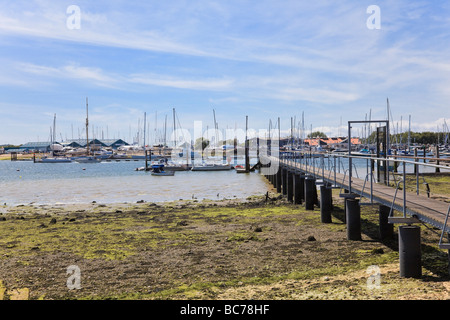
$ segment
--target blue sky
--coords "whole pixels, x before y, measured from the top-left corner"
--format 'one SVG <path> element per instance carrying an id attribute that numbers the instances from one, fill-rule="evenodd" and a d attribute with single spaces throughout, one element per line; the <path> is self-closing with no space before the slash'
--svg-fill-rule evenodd
<path id="1" fill-rule="evenodd" d="M 204 129 L 214 127 L 213 108 L 220 129 L 245 127 L 245 115 L 249 116 L 249 127 L 256 130 L 268 128 L 269 120 L 275 122 L 280 117 L 282 130 L 289 131 L 292 116 L 299 123 L 303 112 L 305 128 L 323 131 L 329 135 L 345 134 L 347 120 L 386 119 L 386 99 L 389 98 L 394 128 L 407 129 L 409 115 L 413 131 L 438 130 L 449 119 L 450 81 L 450 5 L 447 1 L 300 1 L 118 1 L 83 1 L 18 0 L 0 2 L 0 144 L 48 140 L 55 113 L 57 140 L 84 137 L 85 99 L 89 97 L 89 120 L 96 135 L 111 138 L 122 138 L 130 142 L 136 134 L 146 112 L 150 140 L 154 139 L 155 125 L 160 138 L 166 115 L 168 127 L 172 127 L 172 108 L 176 109 L 180 125 L 189 131 L 196 121 L 202 121 Z M 366 23 L 371 14 L 366 12 L 370 4 L 380 7 L 380 29 L 369 29 Z M 70 29 L 65 22 L 73 16 L 66 10 L 71 4 L 80 7 L 80 29 Z"/>

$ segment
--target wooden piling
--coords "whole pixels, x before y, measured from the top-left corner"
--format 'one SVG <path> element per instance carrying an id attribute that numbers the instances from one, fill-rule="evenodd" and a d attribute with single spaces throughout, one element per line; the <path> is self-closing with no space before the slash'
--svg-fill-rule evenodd
<path id="1" fill-rule="evenodd" d="M 289 202 L 293 202 L 293 193 L 294 195 L 293 188 L 293 172 L 292 172 L 289 170 L 287 170 L 287 199 Z"/>
<path id="2" fill-rule="evenodd" d="M 361 240 L 361 217 L 359 199 L 347 198 L 346 201 L 346 213 L 347 235 L 347 240 Z"/>
<path id="3" fill-rule="evenodd" d="M 400 276 L 407 278 L 420 278 L 422 274 L 421 253 L 421 242 L 420 233 L 421 231 L 419 226 L 403 225 L 405 226 L 399 226 L 398 230 L 399 238 L 399 249 L 400 271 Z"/>
<path id="4" fill-rule="evenodd" d="M 315 198 L 314 200 L 316 184 L 315 186 L 315 179 L 312 177 L 308 177 L 304 179 L 305 183 L 305 188 L 304 186 L 305 193 L 305 209 L 308 210 L 314 210 Z"/>
<path id="5" fill-rule="evenodd" d="M 326 184 L 321 186 L 320 187 L 320 200 L 321 222 L 324 223 L 331 223 L 332 221 L 331 212 L 332 214 L 332 189 Z"/>
<path id="6" fill-rule="evenodd" d="M 440 146 L 436 145 L 436 150 L 435 155 L 437 160 L 436 161 L 436 165 L 440 165 L 439 156 L 440 158 L 439 151 L 439 147 Z M 440 173 L 440 168 L 436 167 L 435 170 L 436 173 Z"/>
<path id="7" fill-rule="evenodd" d="M 386 240 L 391 239 L 393 238 L 394 230 L 394 225 L 388 222 L 388 218 L 390 213 L 390 207 L 383 205 L 379 205 L 379 235 L 381 240 Z"/>

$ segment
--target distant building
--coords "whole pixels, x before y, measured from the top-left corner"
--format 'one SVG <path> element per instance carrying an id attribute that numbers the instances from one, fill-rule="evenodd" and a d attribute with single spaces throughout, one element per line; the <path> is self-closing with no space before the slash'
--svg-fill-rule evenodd
<path id="1" fill-rule="evenodd" d="M 128 143 L 121 139 L 93 139 L 89 141 L 89 145 L 91 146 L 104 147 L 109 147 L 113 149 L 116 149 L 122 146 L 130 145 Z M 72 139 L 71 140 L 67 140 L 61 144 L 68 147 L 77 148 L 85 148 L 87 144 L 87 140 L 85 139 Z"/>
<path id="2" fill-rule="evenodd" d="M 18 150 L 20 152 L 50 152 L 51 150 L 51 143 L 49 142 L 27 142 L 19 147 Z"/>
<path id="3" fill-rule="evenodd" d="M 304 140 L 306 145 L 313 146 L 320 146 L 325 147 L 329 149 L 334 148 L 332 149 L 339 148 L 347 148 L 348 146 L 348 141 L 347 137 L 333 137 L 331 138 L 309 138 Z M 359 138 L 351 138 L 351 142 L 352 146 L 358 146 L 362 143 L 361 142 Z"/>

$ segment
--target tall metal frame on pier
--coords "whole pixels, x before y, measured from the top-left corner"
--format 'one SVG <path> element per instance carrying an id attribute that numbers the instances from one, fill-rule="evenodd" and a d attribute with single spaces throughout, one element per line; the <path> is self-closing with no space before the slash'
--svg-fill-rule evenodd
<path id="1" fill-rule="evenodd" d="M 349 188 L 348 192 L 350 196 L 352 193 L 351 189 L 352 169 L 352 162 L 351 145 L 352 147 L 351 138 L 351 134 L 352 124 L 356 124 L 357 123 L 361 124 L 374 123 L 385 123 L 386 130 L 385 135 L 385 142 L 384 140 L 385 148 L 385 156 L 383 157 L 387 158 L 388 152 L 390 149 L 390 139 L 389 120 L 362 120 L 358 121 L 348 121 L 348 153 L 349 159 L 348 157 L 349 165 Z M 389 183 L 389 174 L 387 174 L 387 178 L 386 182 Z M 386 162 L 385 169 L 387 171 L 389 166 L 388 166 Z M 377 140 L 377 145 L 379 142 L 377 138 Z M 378 154 L 377 157 L 379 156 Z"/>

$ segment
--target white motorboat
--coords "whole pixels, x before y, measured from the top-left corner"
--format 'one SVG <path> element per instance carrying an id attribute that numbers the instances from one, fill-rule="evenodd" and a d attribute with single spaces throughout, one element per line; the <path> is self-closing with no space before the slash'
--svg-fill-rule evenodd
<path id="1" fill-rule="evenodd" d="M 44 158 L 34 160 L 37 163 L 69 163 L 73 161 L 69 158 L 63 157 L 42 157 Z"/>
<path id="2" fill-rule="evenodd" d="M 231 170 L 231 165 L 229 164 L 223 164 L 207 163 L 203 163 L 205 164 L 198 165 L 194 165 L 191 169 L 191 171 L 216 171 Z"/>
<path id="3" fill-rule="evenodd" d="M 88 157 L 82 157 L 76 158 L 73 160 L 79 163 L 97 163 L 101 162 L 102 159 L 90 156 L 86 156 Z"/>

